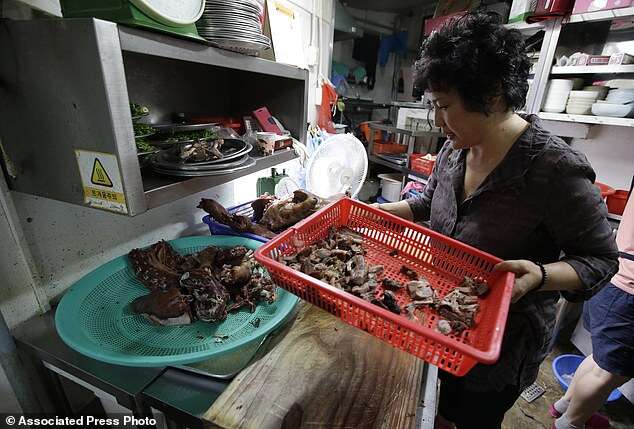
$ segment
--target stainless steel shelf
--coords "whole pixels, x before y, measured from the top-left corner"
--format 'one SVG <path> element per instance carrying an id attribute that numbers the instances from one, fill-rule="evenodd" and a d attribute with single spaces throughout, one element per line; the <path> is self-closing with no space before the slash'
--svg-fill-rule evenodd
<path id="1" fill-rule="evenodd" d="M 380 158 L 375 155 L 369 155 L 369 161 L 375 163 L 385 166 L 401 173 L 408 176 L 414 176 L 420 179 L 428 180 L 428 176 L 416 171 L 410 169 L 405 167 L 403 167 Z"/>
<path id="2" fill-rule="evenodd" d="M 517 30 L 523 32 L 535 32 L 544 29 L 544 25 L 542 22 L 532 23 L 523 22 L 508 23 L 504 25 L 506 28 L 511 29 Z"/>
<path id="3" fill-rule="evenodd" d="M 630 127 L 634 127 L 634 118 L 625 118 L 605 117 L 589 115 L 578 115 L 559 113 L 538 112 L 538 116 L 543 119 L 566 122 L 584 123 L 588 124 L 609 125 Z"/>
<path id="4" fill-rule="evenodd" d="M 630 73 L 634 73 L 634 65 L 593 65 L 589 66 L 553 66 L 550 74 L 609 74 Z"/>
<path id="5" fill-rule="evenodd" d="M 609 20 L 617 18 L 623 18 L 630 17 L 634 16 L 634 7 L 623 8 L 606 10 L 571 15 L 567 23 L 573 23 L 594 21 L 598 21 Z"/>
<path id="6" fill-rule="evenodd" d="M 196 177 L 192 178 L 180 178 L 163 175 L 155 173 L 148 169 L 142 171 L 142 177 L 145 195 L 148 209 L 154 208 L 175 200 L 186 197 L 205 190 L 231 181 L 258 171 L 260 171 L 291 160 L 296 158 L 297 156 L 293 150 L 288 149 L 279 151 L 269 156 L 253 157 L 256 159 L 256 163 L 253 167 L 233 173 L 219 176 Z"/>
<path id="7" fill-rule="evenodd" d="M 415 130 L 404 128 L 400 128 L 393 126 L 383 124 L 373 123 L 369 123 L 369 128 L 373 129 L 395 133 L 406 135 L 414 137 L 426 136 L 435 134 L 436 135 L 442 135 L 440 129 L 436 128 L 432 130 Z"/>
<path id="8" fill-rule="evenodd" d="M 119 25 L 119 35 L 121 46 L 121 50 L 126 51 L 210 65 L 300 80 L 308 79 L 308 71 L 294 66 L 278 63 L 260 58 L 245 55 L 213 47 L 205 44 L 172 37 L 162 34 Z"/>

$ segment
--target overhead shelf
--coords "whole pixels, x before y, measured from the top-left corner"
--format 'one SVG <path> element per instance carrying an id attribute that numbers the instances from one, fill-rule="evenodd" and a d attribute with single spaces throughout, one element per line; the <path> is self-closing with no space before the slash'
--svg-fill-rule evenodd
<path id="1" fill-rule="evenodd" d="M 604 117 L 589 115 L 577 115 L 558 113 L 539 112 L 538 115 L 541 119 L 557 121 L 602 125 L 609 125 L 630 127 L 634 127 L 634 118 L 624 118 Z"/>
<path id="2" fill-rule="evenodd" d="M 232 173 L 223 175 L 186 178 L 181 179 L 169 176 L 160 175 L 151 171 L 142 171 L 144 191 L 148 209 L 154 208 L 178 199 L 186 197 L 205 190 L 231 181 L 258 171 L 260 171 L 291 160 L 298 157 L 293 150 L 287 149 L 276 152 L 269 156 L 253 157 L 256 161 L 255 165 L 249 168 Z"/>
<path id="3" fill-rule="evenodd" d="M 634 73 L 634 65 L 593 65 L 589 66 L 553 66 L 550 74 L 611 74 L 630 73 Z"/>
<path id="4" fill-rule="evenodd" d="M 302 80 L 307 79 L 308 71 L 294 66 L 279 63 L 261 58 L 244 55 L 199 43 L 195 43 L 188 40 L 176 38 L 167 35 L 124 26 L 118 26 L 121 50 L 130 52 L 204 64 L 279 77 Z"/>
<path id="5" fill-rule="evenodd" d="M 442 134 L 439 128 L 434 128 L 431 130 L 415 130 L 407 128 L 399 128 L 394 126 L 376 123 L 369 123 L 369 128 L 394 133 L 406 135 L 414 137 L 418 137 L 432 135 L 440 135 Z"/>
<path id="6" fill-rule="evenodd" d="M 368 159 L 372 162 L 385 166 L 401 173 L 408 176 L 413 176 L 418 178 L 420 182 L 427 183 L 422 181 L 427 180 L 428 176 L 419 172 L 410 169 L 393 163 L 385 160 L 375 155 L 369 155 Z"/>
<path id="7" fill-rule="evenodd" d="M 616 18 L 623 18 L 630 17 L 634 16 L 634 7 L 629 7 L 627 8 L 612 9 L 571 15 L 568 23 L 588 22 L 593 21 L 597 21 L 610 20 Z"/>
<path id="8" fill-rule="evenodd" d="M 504 24 L 505 28 L 521 31 L 538 31 L 544 29 L 544 24 L 541 22 L 533 23 L 529 23 L 523 21 L 517 22 Z"/>

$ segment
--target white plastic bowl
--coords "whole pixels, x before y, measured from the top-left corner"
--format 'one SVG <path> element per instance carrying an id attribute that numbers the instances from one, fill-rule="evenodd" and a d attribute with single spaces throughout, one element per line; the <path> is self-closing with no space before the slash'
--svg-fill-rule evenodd
<path id="1" fill-rule="evenodd" d="M 576 82 L 572 79 L 552 79 L 548 81 L 548 84 L 549 90 L 561 90 L 568 91 L 572 89 L 575 83 Z"/>
<path id="2" fill-rule="evenodd" d="M 598 98 L 599 93 L 596 91 L 574 90 L 571 90 L 569 96 L 570 98 L 594 100 Z"/>
<path id="3" fill-rule="evenodd" d="M 608 103 L 617 104 L 625 104 L 629 103 L 634 102 L 634 95 L 629 96 L 625 94 L 620 95 L 622 94 L 611 95 L 611 94 L 607 96 L 606 100 Z"/>
<path id="4" fill-rule="evenodd" d="M 596 102 L 596 100 L 591 100 L 577 99 L 569 98 L 567 104 L 573 104 L 581 106 L 590 106 Z"/>
<path id="5" fill-rule="evenodd" d="M 566 113 L 570 114 L 587 115 L 591 114 L 592 106 L 576 106 L 568 104 L 566 107 Z"/>
<path id="6" fill-rule="evenodd" d="M 628 104 L 597 103 L 592 105 L 591 110 L 593 114 L 597 116 L 618 117 L 622 118 L 627 117 L 634 117 L 634 103 Z"/>

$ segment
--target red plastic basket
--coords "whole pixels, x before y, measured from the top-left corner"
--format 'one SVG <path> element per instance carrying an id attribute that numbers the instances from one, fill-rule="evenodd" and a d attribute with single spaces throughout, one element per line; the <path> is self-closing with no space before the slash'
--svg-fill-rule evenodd
<path id="1" fill-rule="evenodd" d="M 498 360 L 509 307 L 514 278 L 512 273 L 493 271 L 493 267 L 500 259 L 430 230 L 354 200 L 345 198 L 329 205 L 262 246 L 255 253 L 256 260 L 266 267 L 278 285 L 349 323 L 394 346 L 458 376 L 464 375 L 478 362 L 490 364 Z M 351 228 L 363 236 L 368 263 L 384 265 L 386 276 L 402 282 L 408 281 L 399 271 L 402 265 L 406 265 L 427 277 L 441 297 L 459 285 L 464 276 L 480 277 L 489 285 L 490 291 L 481 301 L 474 327 L 459 334 L 446 336 L 435 331 L 438 316 L 433 310 L 427 309 L 417 323 L 402 315 L 397 315 L 277 262 L 278 255 L 295 254 L 297 246 L 308 245 L 326 237 L 331 226 Z M 406 305 L 411 300 L 404 290 L 397 295 L 400 306 Z M 398 250 L 396 257 L 388 254 L 394 249 Z"/>
<path id="2" fill-rule="evenodd" d="M 419 172 L 428 176 L 432 175 L 433 168 L 435 164 L 435 156 L 431 160 L 423 157 L 426 155 L 420 154 L 411 154 L 410 157 L 410 169 L 414 171 Z"/>
<path id="3" fill-rule="evenodd" d="M 373 145 L 373 154 L 394 154 L 405 153 L 407 150 L 407 145 L 392 143 L 383 143 L 377 140 Z"/>

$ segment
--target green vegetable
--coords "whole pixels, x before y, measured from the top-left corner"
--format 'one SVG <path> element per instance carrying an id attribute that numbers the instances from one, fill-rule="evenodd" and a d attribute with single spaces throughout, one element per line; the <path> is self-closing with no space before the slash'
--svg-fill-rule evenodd
<path id="1" fill-rule="evenodd" d="M 149 114 L 149 108 L 145 106 L 135 103 L 130 103 L 131 116 L 135 117 L 140 116 L 144 116 Z"/>
<path id="2" fill-rule="evenodd" d="M 157 131 L 151 126 L 146 124 L 135 123 L 134 125 L 133 123 L 134 132 L 135 136 L 139 136 L 156 133 L 155 132 Z"/>
<path id="3" fill-rule="evenodd" d="M 137 152 L 150 152 L 155 150 L 154 146 L 150 145 L 146 140 L 142 139 L 138 139 L 137 141 L 136 139 L 136 144 Z"/>
<path id="4" fill-rule="evenodd" d="M 163 141 L 173 143 L 184 141 L 203 139 L 211 139 L 215 137 L 215 133 L 213 131 L 205 129 L 205 130 L 192 131 L 182 132 L 173 132 Z"/>

